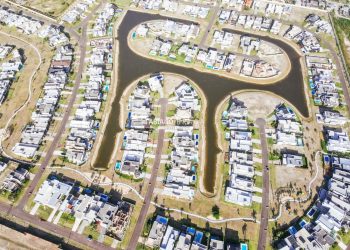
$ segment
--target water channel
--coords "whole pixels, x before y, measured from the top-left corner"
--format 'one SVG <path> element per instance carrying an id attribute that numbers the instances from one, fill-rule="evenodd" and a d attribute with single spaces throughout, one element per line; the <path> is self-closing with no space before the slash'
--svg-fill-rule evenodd
<path id="1" fill-rule="evenodd" d="M 112 104 L 112 109 L 108 119 L 105 132 L 95 161 L 92 167 L 101 168 L 107 168 L 111 158 L 116 142 L 116 134 L 124 129 L 119 126 L 120 103 L 119 102 L 123 91 L 134 81 L 142 76 L 156 72 L 171 72 L 183 75 L 197 84 L 203 91 L 207 100 L 206 119 L 204 123 L 206 127 L 206 161 L 203 185 L 208 193 L 214 192 L 216 175 L 216 157 L 219 150 L 217 146 L 217 131 L 214 123 L 215 119 L 215 111 L 218 104 L 231 93 L 238 90 L 251 89 L 269 91 L 279 95 L 294 105 L 304 117 L 308 117 L 309 115 L 304 92 L 303 76 L 301 68 L 300 56 L 292 46 L 280 40 L 264 36 L 248 34 L 252 36 L 260 38 L 276 45 L 283 49 L 287 54 L 291 62 L 291 69 L 286 78 L 274 84 L 260 85 L 247 83 L 213 74 L 200 72 L 196 70 L 148 59 L 135 54 L 128 46 L 127 37 L 131 29 L 143 22 L 159 19 L 167 19 L 162 16 L 132 11 L 128 11 L 119 27 L 117 38 L 119 41 L 119 51 L 118 66 L 118 73 L 117 92 Z M 177 20 L 181 22 L 187 22 L 182 20 Z M 236 33 L 242 32 L 232 31 Z"/>

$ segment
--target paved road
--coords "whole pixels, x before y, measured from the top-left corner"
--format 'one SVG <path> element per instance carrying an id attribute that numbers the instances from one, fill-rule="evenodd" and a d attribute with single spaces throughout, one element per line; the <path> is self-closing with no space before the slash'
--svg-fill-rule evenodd
<path id="1" fill-rule="evenodd" d="M 258 248 L 258 250 L 262 250 L 265 249 L 266 245 L 266 241 L 268 230 L 269 202 L 269 171 L 267 167 L 268 165 L 268 152 L 267 141 L 265 131 L 265 125 L 266 123 L 264 119 L 260 118 L 259 118 L 255 121 L 259 128 L 261 144 L 262 154 L 263 176 L 262 200 L 261 219 L 259 235 Z"/>
<path id="2" fill-rule="evenodd" d="M 218 11 L 220 10 L 220 6 L 219 4 L 213 8 L 213 14 L 206 29 L 204 34 L 200 42 L 199 47 L 200 48 L 202 48 L 204 45 L 211 30 L 213 25 L 215 22 L 218 15 Z"/>
<path id="3" fill-rule="evenodd" d="M 152 198 L 156 182 L 158 170 L 159 169 L 162 152 L 163 145 L 164 141 L 165 131 L 164 129 L 159 129 L 159 133 L 158 137 L 156 153 L 154 163 L 152 169 L 151 177 L 149 181 L 147 192 L 144 198 L 144 202 L 140 213 L 134 230 L 127 249 L 130 250 L 135 250 L 137 246 L 139 237 L 140 237 L 146 218 L 147 214 Z M 160 118 L 161 122 L 164 122 L 166 118 L 166 110 L 168 99 L 162 98 L 158 101 L 161 106 Z"/>
<path id="4" fill-rule="evenodd" d="M 80 59 L 78 68 L 77 75 L 70 99 L 67 107 L 64 114 L 58 130 L 47 152 L 38 172 L 36 174 L 33 180 L 29 185 L 28 189 L 27 189 L 25 194 L 22 199 L 18 205 L 18 208 L 23 210 L 30 196 L 34 190 L 42 176 L 46 168 L 49 164 L 54 152 L 66 129 L 66 126 L 72 109 L 75 102 L 80 85 L 82 74 L 84 68 L 84 64 L 86 53 L 87 31 L 87 27 L 88 23 L 96 10 L 101 6 L 102 2 L 82 21 L 81 29 L 82 33 L 81 37 L 79 41 L 80 53 Z"/>
<path id="5" fill-rule="evenodd" d="M 40 220 L 37 216 L 30 215 L 30 214 L 17 207 L 12 207 L 8 204 L 0 203 L 0 210 L 3 212 L 7 213 L 7 214 L 25 221 L 31 225 L 40 229 L 44 229 L 46 231 L 51 231 L 55 235 L 63 236 L 69 240 L 72 240 L 80 243 L 92 249 L 110 250 L 111 247 L 106 246 L 101 243 L 94 241 L 88 240 L 86 236 L 71 231 L 70 229 L 59 226 L 49 222 Z M 16 221 L 16 219 L 13 220 Z"/>

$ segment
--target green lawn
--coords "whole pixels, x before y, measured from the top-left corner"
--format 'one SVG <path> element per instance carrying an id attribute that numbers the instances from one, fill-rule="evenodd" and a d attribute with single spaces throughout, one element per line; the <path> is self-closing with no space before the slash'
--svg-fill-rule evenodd
<path id="1" fill-rule="evenodd" d="M 111 246 L 113 242 L 114 239 L 111 237 L 106 235 L 104 239 L 104 244 L 108 246 Z"/>
<path id="2" fill-rule="evenodd" d="M 340 231 L 339 234 L 339 235 L 341 238 L 344 244 L 349 245 L 350 243 L 350 230 L 349 232 L 345 232 L 344 230 L 344 232 Z"/>
<path id="3" fill-rule="evenodd" d="M 263 180 L 262 176 L 257 176 L 256 174 L 254 183 L 256 187 L 258 187 L 262 188 L 263 184 L 263 182 L 262 184 Z"/>
<path id="4" fill-rule="evenodd" d="M 53 210 L 52 208 L 46 206 L 40 205 L 40 206 L 37 211 L 36 215 L 41 219 L 43 220 L 47 220 L 48 219 L 50 215 Z"/>
<path id="5" fill-rule="evenodd" d="M 259 163 L 255 162 L 254 164 L 255 170 L 260 171 L 264 170 L 263 169 L 263 167 L 262 163 Z"/>
<path id="6" fill-rule="evenodd" d="M 261 204 L 256 202 L 252 202 L 252 204 L 251 208 L 256 211 L 257 215 L 260 213 L 261 208 Z"/>
<path id="7" fill-rule="evenodd" d="M 256 149 L 260 149 L 260 144 L 254 143 L 253 144 L 253 148 Z"/>
<path id="8" fill-rule="evenodd" d="M 95 242 L 98 238 L 100 234 L 96 229 L 92 223 L 91 225 L 90 225 L 86 227 L 85 228 L 83 234 L 87 236 L 91 235 L 93 240 L 95 240 Z"/>
<path id="9" fill-rule="evenodd" d="M 167 117 L 171 117 L 175 115 L 176 114 L 176 110 L 168 110 L 166 114 Z"/>
<path id="10" fill-rule="evenodd" d="M 257 127 L 251 127 L 252 137 L 254 139 L 260 139 L 260 135 L 259 130 Z"/>
<path id="11" fill-rule="evenodd" d="M 72 228 L 74 224 L 75 220 L 75 217 L 72 215 L 67 213 L 63 213 L 60 219 L 59 220 L 58 224 L 65 227 L 70 228 Z"/>

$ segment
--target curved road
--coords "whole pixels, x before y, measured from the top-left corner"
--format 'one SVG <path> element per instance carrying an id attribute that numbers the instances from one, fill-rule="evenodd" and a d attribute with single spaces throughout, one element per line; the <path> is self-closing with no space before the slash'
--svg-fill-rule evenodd
<path id="1" fill-rule="evenodd" d="M 2 130 L 3 130 L 3 132 L 0 136 L 0 149 L 3 155 L 8 158 L 12 160 L 26 164 L 31 164 L 31 163 L 24 161 L 16 159 L 14 159 L 10 156 L 3 150 L 2 143 L 5 139 L 4 137 L 9 126 L 14 118 L 19 112 L 25 108 L 30 101 L 32 97 L 32 85 L 34 76 L 35 76 L 39 69 L 42 63 L 42 59 L 41 54 L 37 47 L 34 45 L 21 38 L 11 35 L 8 34 L 4 32 L 0 31 L 0 34 L 7 36 L 20 41 L 28 45 L 33 49 L 37 55 L 39 59 L 39 62 L 34 70 L 28 80 L 29 84 L 28 85 L 28 96 L 24 103 L 14 112 L 7 122 L 5 126 Z"/>

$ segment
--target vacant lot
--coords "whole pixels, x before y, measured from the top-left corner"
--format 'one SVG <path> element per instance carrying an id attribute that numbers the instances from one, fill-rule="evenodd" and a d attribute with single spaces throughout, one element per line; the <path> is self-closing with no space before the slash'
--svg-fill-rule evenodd
<path id="1" fill-rule="evenodd" d="M 63 13 L 74 1 L 75 0 L 30 0 L 32 1 L 27 1 L 26 6 L 29 7 L 33 8 L 50 15 L 54 17 L 57 17 Z"/>

